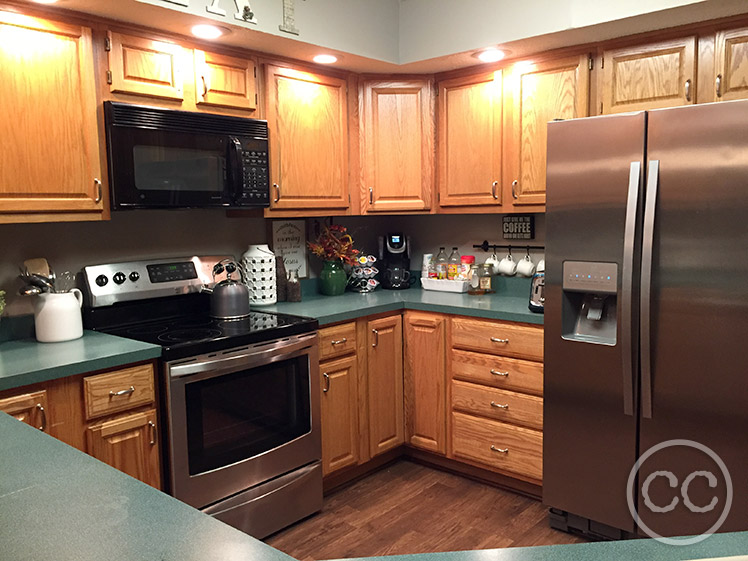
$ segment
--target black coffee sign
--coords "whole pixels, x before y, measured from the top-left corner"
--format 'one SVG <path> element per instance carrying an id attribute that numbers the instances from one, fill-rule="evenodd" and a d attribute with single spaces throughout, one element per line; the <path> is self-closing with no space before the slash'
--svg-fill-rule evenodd
<path id="1" fill-rule="evenodd" d="M 535 215 L 512 215 L 510 216 L 504 216 L 502 220 L 502 226 L 503 238 L 506 240 L 535 240 Z"/>

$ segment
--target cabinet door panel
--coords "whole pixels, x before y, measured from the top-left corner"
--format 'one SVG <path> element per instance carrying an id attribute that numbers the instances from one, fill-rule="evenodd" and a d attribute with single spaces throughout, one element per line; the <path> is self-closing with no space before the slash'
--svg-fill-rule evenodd
<path id="1" fill-rule="evenodd" d="M 603 114 L 678 106 L 695 103 L 696 49 L 696 38 L 692 36 L 681 39 L 606 51 L 603 53 L 604 65 L 602 76 Z"/>
<path id="2" fill-rule="evenodd" d="M 588 58 L 586 54 L 532 65 L 519 64 L 505 75 L 508 124 L 506 128 L 507 140 L 507 173 L 504 181 L 513 205 L 545 205 L 546 174 L 547 123 L 555 119 L 570 119 L 588 116 L 589 79 Z"/>
<path id="3" fill-rule="evenodd" d="M 47 396 L 47 392 L 43 390 L 39 391 L 27 393 L 2 399 L 0 399 L 0 410 L 12 416 L 18 420 L 48 433 L 49 421 L 48 417 L 49 412 Z"/>
<path id="4" fill-rule="evenodd" d="M 496 207 L 501 206 L 502 122 L 502 81 L 501 70 L 468 77 L 446 80 L 439 83 L 438 138 L 439 162 L 439 205 L 444 206 L 462 206 L 485 205 Z"/>
<path id="5" fill-rule="evenodd" d="M 363 109 L 361 117 L 361 128 L 364 187 L 362 203 L 366 212 L 387 211 L 429 210 L 431 202 L 431 192 L 433 188 L 433 115 L 431 97 L 431 83 L 425 79 L 400 82 L 367 81 L 363 86 Z"/>
<path id="6" fill-rule="evenodd" d="M 255 63 L 251 60 L 236 58 L 195 49 L 194 57 L 195 65 L 195 86 L 196 102 L 198 106 L 202 104 L 252 110 L 256 109 Z"/>
<path id="7" fill-rule="evenodd" d="M 101 178 L 96 111 L 96 94 L 93 79 L 93 55 L 90 30 L 83 27 L 56 23 L 7 12 L 0 12 L 0 108 L 0 136 L 2 143 L 0 154 L 0 222 L 9 220 L 12 213 L 79 212 L 82 220 L 100 217 L 102 208 L 100 183 L 95 183 Z"/>
<path id="8" fill-rule="evenodd" d="M 441 315 L 406 312 L 405 317 L 405 373 L 404 377 L 405 397 L 406 439 L 408 443 L 416 447 L 442 454 L 446 454 L 446 319 Z"/>
<path id="9" fill-rule="evenodd" d="M 182 76 L 180 70 L 182 63 L 182 48 L 175 44 L 140 37 L 108 32 L 111 47 L 109 54 L 109 67 L 111 74 L 110 92 L 121 92 L 161 98 L 183 100 Z"/>
<path id="10" fill-rule="evenodd" d="M 86 434 L 89 454 L 117 469 L 156 488 L 160 488 L 160 473 L 157 440 L 156 411 L 153 409 L 145 412 L 128 415 L 93 426 L 88 427 Z"/>
<path id="11" fill-rule="evenodd" d="M 731 100 L 748 98 L 748 28 L 717 32 L 715 47 L 716 64 L 715 68 L 716 72 L 715 83 L 717 100 Z"/>
<path id="12" fill-rule="evenodd" d="M 267 66 L 267 115 L 270 132 L 271 177 L 274 184 L 270 209 L 299 209 L 344 208 L 349 207 L 346 84 L 344 80 L 288 68 Z"/>
<path id="13" fill-rule="evenodd" d="M 402 342 L 402 317 L 398 315 L 369 321 L 367 325 L 367 365 L 370 447 L 371 458 L 399 445 L 404 443 L 403 409 Z"/>
<path id="14" fill-rule="evenodd" d="M 341 359 L 326 361 L 320 364 L 322 447 L 322 456 L 323 474 L 326 475 L 338 469 L 357 464 L 359 458 L 358 451 L 359 441 L 358 418 L 358 386 L 357 357 L 353 355 Z"/>

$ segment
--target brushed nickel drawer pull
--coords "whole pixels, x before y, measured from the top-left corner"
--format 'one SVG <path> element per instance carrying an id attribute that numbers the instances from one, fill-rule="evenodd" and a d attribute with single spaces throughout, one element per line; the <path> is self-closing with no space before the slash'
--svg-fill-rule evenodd
<path id="1" fill-rule="evenodd" d="M 273 183 L 273 187 L 275 188 L 276 192 L 276 197 L 275 197 L 273 202 L 279 202 L 281 196 L 280 187 L 278 183 Z"/>
<path id="2" fill-rule="evenodd" d="M 514 180 L 512 183 L 512 196 L 515 200 L 519 198 L 516 188 L 518 187 L 518 180 Z"/>
<path id="3" fill-rule="evenodd" d="M 335 340 L 331 341 L 331 345 L 335 346 L 336 345 L 343 344 L 347 342 L 347 338 L 343 337 L 345 338 L 343 338 L 339 340 Z"/>
<path id="4" fill-rule="evenodd" d="M 716 78 L 715 85 L 716 83 L 716 94 L 718 98 L 722 98 L 722 90 L 721 86 L 722 80 L 722 74 L 718 74 Z"/>
<path id="5" fill-rule="evenodd" d="M 102 182 L 98 178 L 94 178 L 94 183 L 97 189 L 97 194 L 94 203 L 98 203 L 101 202 L 102 198 Z"/>
<path id="6" fill-rule="evenodd" d="M 491 191 L 492 196 L 495 201 L 499 198 L 497 192 L 498 181 L 493 181 Z"/>
<path id="7" fill-rule="evenodd" d="M 372 332 L 374 335 L 375 340 L 374 341 L 371 346 L 373 347 L 377 347 L 378 346 L 379 338 L 379 333 L 377 329 L 372 329 Z"/>
<path id="8" fill-rule="evenodd" d="M 509 339 L 500 339 L 502 338 L 491 337 L 490 340 L 495 343 L 501 343 L 505 344 L 509 343 Z"/>
<path id="9" fill-rule="evenodd" d="M 373 188 L 371 187 L 369 187 L 369 204 L 372 205 L 373 205 Z"/>
<path id="10" fill-rule="evenodd" d="M 492 369 L 491 368 L 490 373 L 497 376 L 506 377 L 508 377 L 509 373 L 510 372 L 504 372 L 498 371 L 494 369 Z"/>
<path id="11" fill-rule="evenodd" d="M 46 432 L 47 424 L 47 419 L 46 412 L 43 406 L 39 403 L 35 406 L 39 411 L 41 415 L 41 425 L 39 428 L 42 432 Z"/>
<path id="12" fill-rule="evenodd" d="M 323 377 L 325 381 L 325 387 L 323 388 L 323 392 L 326 393 L 329 391 L 330 387 L 330 378 L 328 374 L 329 373 L 323 373 Z"/>
<path id="13" fill-rule="evenodd" d="M 491 444 L 490 448 L 492 451 L 504 454 L 507 454 L 509 450 L 508 448 L 497 448 L 496 446 L 492 445 Z"/>
<path id="14" fill-rule="evenodd" d="M 509 404 L 498 404 L 493 401 L 490 402 L 491 407 L 507 410 L 509 409 Z"/>
<path id="15" fill-rule="evenodd" d="M 685 91 L 685 97 L 686 101 L 691 101 L 691 80 L 687 79 L 685 83 L 684 89 Z"/>
<path id="16" fill-rule="evenodd" d="M 156 424 L 149 420 L 148 425 L 150 429 L 151 435 L 151 436 L 149 444 L 153 446 L 156 442 Z"/>
<path id="17" fill-rule="evenodd" d="M 110 398 L 114 397 L 118 397 L 128 395 L 134 393 L 135 389 L 132 385 L 127 389 L 116 392 L 110 391 L 109 394 Z"/>

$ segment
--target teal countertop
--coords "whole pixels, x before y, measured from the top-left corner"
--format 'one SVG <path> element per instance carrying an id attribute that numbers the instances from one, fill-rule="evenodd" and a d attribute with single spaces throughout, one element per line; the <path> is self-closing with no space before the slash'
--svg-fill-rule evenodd
<path id="1" fill-rule="evenodd" d="M 414 288 L 399 291 L 379 290 L 366 294 L 347 292 L 339 296 L 326 296 L 318 294 L 303 294 L 303 302 L 295 303 L 284 302 L 273 305 L 253 308 L 259 311 L 273 311 L 316 318 L 321 326 L 373 314 L 406 309 L 427 311 L 543 325 L 544 317 L 542 313 L 534 313 L 528 310 L 529 284 L 527 291 L 518 296 L 516 290 L 498 290 L 494 294 L 479 296 L 472 296 L 465 293 L 454 293 L 431 291 Z"/>
<path id="2" fill-rule="evenodd" d="M 0 556 L 3 561 L 39 560 L 112 561 L 152 560 L 169 561 L 288 561 L 291 557 L 180 502 L 5 414 L 0 414 Z"/>
<path id="3" fill-rule="evenodd" d="M 23 339 L 0 342 L 0 391 L 92 371 L 116 367 L 159 357 L 162 351 L 160 346 L 86 330 L 81 338 L 71 341 L 55 343 L 40 343 L 33 339 Z"/>
<path id="4" fill-rule="evenodd" d="M 4 561 L 55 559 L 61 561 L 130 561 L 134 560 L 195 561 L 292 561 L 291 557 L 180 502 L 5 414 L 0 412 L 0 557 Z M 498 549 L 386 557 L 388 561 L 575 561 L 627 560 L 677 561 L 748 554 L 748 532 L 715 535 L 696 545 L 684 547 L 667 546 L 651 540 L 637 540 L 538 547 Z M 371 561 L 384 558 L 365 558 Z"/>

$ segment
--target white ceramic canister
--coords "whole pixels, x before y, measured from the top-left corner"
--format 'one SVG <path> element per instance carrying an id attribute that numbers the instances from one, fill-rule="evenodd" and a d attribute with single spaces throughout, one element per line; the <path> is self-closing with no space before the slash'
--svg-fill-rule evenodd
<path id="1" fill-rule="evenodd" d="M 81 308 L 83 302 L 82 293 L 76 287 L 67 292 L 63 293 L 44 293 L 35 297 L 34 308 L 36 339 L 40 342 L 59 342 L 73 340 L 79 338 L 83 335 Z"/>
<path id="2" fill-rule="evenodd" d="M 250 245 L 248 249 L 242 256 L 242 262 L 246 275 L 245 280 L 250 290 L 250 304 L 258 306 L 275 304 L 277 300 L 276 284 L 275 255 L 265 243 L 258 245 Z"/>

